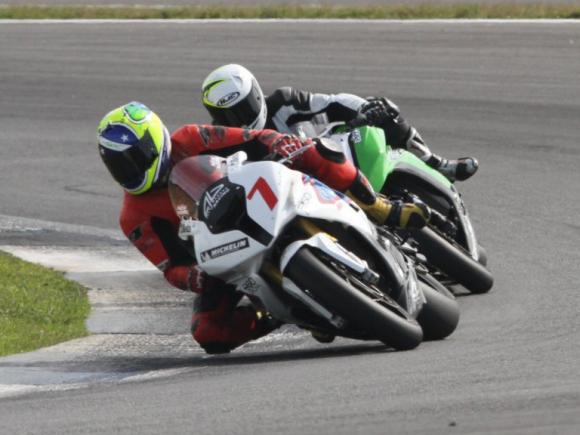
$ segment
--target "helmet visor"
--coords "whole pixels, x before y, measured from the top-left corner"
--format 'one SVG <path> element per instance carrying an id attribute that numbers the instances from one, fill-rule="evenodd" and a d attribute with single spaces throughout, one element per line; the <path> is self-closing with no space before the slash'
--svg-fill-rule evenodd
<path id="1" fill-rule="evenodd" d="M 143 180 L 147 171 L 160 154 L 148 129 L 141 139 L 133 145 L 122 152 L 101 148 L 105 151 L 102 155 L 103 159 L 111 174 L 118 183 L 127 188 L 133 188 L 139 185 Z"/>
<path id="2" fill-rule="evenodd" d="M 263 95 L 257 83 L 253 80 L 252 88 L 247 96 L 241 101 L 231 107 L 224 107 L 206 106 L 215 124 L 233 127 L 248 127 L 258 118 L 263 104 Z"/>

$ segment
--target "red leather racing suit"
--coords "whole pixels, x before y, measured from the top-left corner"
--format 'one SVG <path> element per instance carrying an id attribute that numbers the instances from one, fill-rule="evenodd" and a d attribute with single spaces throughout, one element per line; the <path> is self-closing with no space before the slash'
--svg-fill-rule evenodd
<path id="1" fill-rule="evenodd" d="M 200 294 L 195 300 L 192 327 L 193 338 L 207 351 L 213 353 L 226 352 L 252 339 L 257 338 L 267 331 L 261 331 L 259 319 L 254 308 L 250 306 L 237 306 L 240 296 L 235 294 L 232 287 L 217 279 L 209 277 L 199 271 L 194 259 L 182 245 L 177 236 L 179 221 L 172 207 L 166 185 L 140 195 L 125 194 L 120 220 L 122 230 L 133 244 L 158 268 L 163 272 L 165 277 L 173 286 Z M 248 130 L 237 128 L 189 124 L 173 132 L 171 158 L 173 165 L 184 158 L 201 154 L 227 156 L 241 150 L 246 152 L 250 160 L 261 160 L 267 155 L 275 152 L 284 154 L 302 147 L 309 141 L 283 135 L 272 130 Z M 292 161 L 292 167 L 312 175 L 334 188 L 343 191 L 347 190 L 357 177 L 357 169 L 337 153 L 320 147 L 313 146 Z"/>

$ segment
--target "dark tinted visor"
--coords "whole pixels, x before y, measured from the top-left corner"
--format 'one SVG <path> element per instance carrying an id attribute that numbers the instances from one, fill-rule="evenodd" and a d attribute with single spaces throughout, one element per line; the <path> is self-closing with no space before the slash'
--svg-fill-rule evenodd
<path id="1" fill-rule="evenodd" d="M 246 97 L 246 98 L 231 107 L 226 107 L 222 108 L 206 106 L 206 107 L 210 113 L 215 124 L 233 127 L 246 127 L 252 124 L 259 115 L 262 104 L 262 95 L 258 87 L 253 81 L 251 92 Z"/>
<path id="2" fill-rule="evenodd" d="M 142 181 L 146 172 L 151 166 L 159 154 L 148 129 L 142 138 L 135 144 L 126 150 L 122 152 L 105 149 L 105 153 L 102 157 L 110 172 L 114 179 L 120 184 L 125 187 L 134 187 Z"/>

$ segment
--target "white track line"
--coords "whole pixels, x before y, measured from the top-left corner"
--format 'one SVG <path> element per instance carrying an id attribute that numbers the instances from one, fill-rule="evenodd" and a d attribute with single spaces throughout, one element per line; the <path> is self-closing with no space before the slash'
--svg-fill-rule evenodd
<path id="1" fill-rule="evenodd" d="M 36 219 L 13 216 L 0 214 L 0 234 L 4 231 L 11 232 L 9 231 L 31 233 L 49 230 L 51 231 L 90 235 L 98 237 L 108 237 L 114 240 L 120 240 L 125 241 L 126 239 L 120 229 L 115 230 L 98 228 L 89 226 L 60 223 Z"/>
<path id="2" fill-rule="evenodd" d="M 166 378 L 176 376 L 183 373 L 204 370 L 206 366 L 200 367 L 187 367 L 179 368 L 161 369 L 126 377 L 115 381 L 83 382 L 75 383 L 53 384 L 40 385 L 26 384 L 0 384 L 0 398 L 14 397 L 29 394 L 34 394 L 48 392 L 66 391 L 84 389 L 96 385 L 113 385 L 140 382 Z"/>
<path id="3" fill-rule="evenodd" d="M 89 249 L 85 247 L 57 247 L 0 245 L 0 250 L 9 253 L 26 261 L 62 271 L 66 273 L 100 273 L 123 272 L 139 272 L 156 271 L 157 269 L 132 247 L 126 246 Z"/>
<path id="4" fill-rule="evenodd" d="M 467 24 L 472 25 L 506 24 L 527 25 L 571 24 L 580 25 L 580 19 L 411 19 L 407 20 L 387 19 L 21 19 L 0 19 L 0 24 L 116 24 L 165 24 L 169 25 L 196 24 L 226 24 L 230 23 L 241 24 L 301 23 L 310 24 L 357 24 L 361 23 L 368 24 L 414 24 L 429 25 L 438 24 L 463 25 Z"/>

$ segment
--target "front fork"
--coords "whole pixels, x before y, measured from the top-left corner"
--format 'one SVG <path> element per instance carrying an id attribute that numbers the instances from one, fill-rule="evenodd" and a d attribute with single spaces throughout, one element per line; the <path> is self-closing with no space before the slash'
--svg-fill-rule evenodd
<path id="1" fill-rule="evenodd" d="M 452 239 L 455 239 L 458 229 L 454 222 L 453 222 L 448 218 L 434 208 L 429 207 L 431 213 L 431 217 L 429 221 L 429 225 L 433 227 L 437 230 L 448 236 Z M 422 202 L 419 197 L 411 193 L 407 192 L 404 200 L 411 202 Z"/>
<path id="2" fill-rule="evenodd" d="M 344 266 L 362 278 L 362 280 L 372 285 L 377 284 L 380 278 L 378 274 L 369 267 L 368 263 L 360 258 L 337 243 L 337 239 L 325 232 L 309 221 L 300 217 L 296 223 L 299 228 L 304 231 L 306 235 L 310 236 L 308 239 L 295 241 L 288 245 L 282 254 L 280 260 L 280 270 L 284 270 L 287 265 L 298 250 L 307 245 L 317 249 Z"/>

